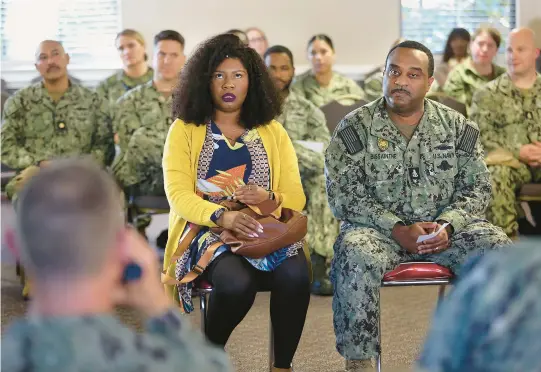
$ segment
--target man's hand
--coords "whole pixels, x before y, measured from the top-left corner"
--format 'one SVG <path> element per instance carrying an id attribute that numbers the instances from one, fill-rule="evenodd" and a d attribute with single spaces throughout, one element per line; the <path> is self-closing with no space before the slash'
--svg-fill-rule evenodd
<path id="1" fill-rule="evenodd" d="M 419 236 L 428 234 L 438 226 L 438 224 L 434 222 L 419 222 L 414 224 L 407 226 L 396 224 L 392 231 L 392 238 L 404 249 L 410 253 L 415 254 L 419 253 L 419 243 L 416 242 Z"/>
<path id="2" fill-rule="evenodd" d="M 520 149 L 519 155 L 519 159 L 523 162 L 533 167 L 538 167 L 541 163 L 541 142 L 535 141 L 530 144 L 523 145 Z"/>
<path id="3" fill-rule="evenodd" d="M 443 251 L 449 247 L 449 231 L 448 233 L 449 225 L 447 228 L 443 229 L 438 235 L 433 238 L 424 241 L 418 244 L 418 249 L 417 254 L 428 254 L 439 253 Z M 437 231 L 442 226 L 438 223 L 434 231 Z"/>
<path id="4" fill-rule="evenodd" d="M 158 316 L 166 312 L 172 305 L 172 303 L 165 293 L 161 282 L 157 254 L 148 244 L 144 238 L 134 228 L 128 228 L 126 232 L 125 251 L 126 251 L 125 264 L 132 262 L 140 266 L 142 271 L 141 278 L 125 283 L 121 283 L 116 294 L 116 300 L 117 304 L 130 306 L 140 311 L 148 317 Z"/>

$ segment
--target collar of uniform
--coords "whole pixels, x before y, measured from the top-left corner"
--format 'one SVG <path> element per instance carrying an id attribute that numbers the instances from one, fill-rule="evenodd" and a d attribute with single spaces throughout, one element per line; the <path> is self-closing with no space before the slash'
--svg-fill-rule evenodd
<path id="1" fill-rule="evenodd" d="M 33 96 L 34 102 L 42 102 L 49 105 L 54 106 L 58 106 L 59 103 L 63 101 L 63 99 L 61 99 L 55 104 L 49 94 L 44 85 L 44 81 L 40 81 L 33 86 L 34 90 L 34 94 Z M 62 97 L 73 94 L 79 93 L 78 85 L 73 83 L 70 79 L 69 82 L 68 89 L 64 93 Z"/>
<path id="2" fill-rule="evenodd" d="M 523 91 L 516 87 L 511 79 L 510 75 L 506 72 L 499 77 L 498 92 L 507 92 L 516 91 L 523 94 Z M 541 91 L 541 73 L 536 73 L 537 78 L 532 87 L 528 91 L 536 92 Z"/>
<path id="3" fill-rule="evenodd" d="M 385 107 L 385 101 L 384 97 L 380 97 L 374 104 L 375 106 L 375 110 L 372 116 L 372 120 L 371 125 L 370 132 L 373 136 L 384 139 L 405 148 L 406 142 L 403 136 L 393 123 L 388 114 Z"/>
<path id="4" fill-rule="evenodd" d="M 499 76 L 499 72 L 500 68 L 499 66 L 493 63 L 492 64 L 492 74 L 493 75 L 489 76 L 480 75 L 475 68 L 474 68 L 472 60 L 470 56 L 463 64 L 464 68 L 466 74 L 474 75 L 479 78 L 492 80 L 494 78 Z"/>

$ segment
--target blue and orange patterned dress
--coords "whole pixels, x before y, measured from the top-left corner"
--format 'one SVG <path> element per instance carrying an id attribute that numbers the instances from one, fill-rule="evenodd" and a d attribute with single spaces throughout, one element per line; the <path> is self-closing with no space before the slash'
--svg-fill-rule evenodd
<path id="1" fill-rule="evenodd" d="M 255 184 L 266 189 L 270 189 L 270 171 L 268 159 L 261 137 L 256 129 L 246 130 L 234 145 L 230 144 L 214 122 L 209 122 L 207 126 L 206 136 L 198 163 L 196 193 L 206 200 L 217 203 L 231 198 L 237 187 L 250 183 Z M 219 241 L 219 236 L 212 232 L 205 226 L 192 241 L 189 247 L 177 261 L 175 273 L 176 279 L 180 281 L 194 266 L 210 245 Z M 280 249 L 260 259 L 256 259 L 245 257 L 256 269 L 264 271 L 272 271 L 286 259 L 298 254 L 303 245 L 302 241 Z M 193 306 L 191 298 L 192 283 L 178 285 L 179 296 L 185 313 L 193 312 Z M 229 250 L 229 246 L 222 244 L 214 254 L 212 260 L 224 252 Z"/>

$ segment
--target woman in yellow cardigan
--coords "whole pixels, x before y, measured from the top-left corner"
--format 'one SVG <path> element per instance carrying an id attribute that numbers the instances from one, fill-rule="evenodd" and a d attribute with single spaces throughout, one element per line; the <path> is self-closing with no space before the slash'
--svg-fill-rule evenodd
<path id="1" fill-rule="evenodd" d="M 188 61 L 183 71 L 173 104 L 173 115 L 178 118 L 171 127 L 166 141 L 163 162 L 165 189 L 171 209 L 169 220 L 169 237 L 166 249 L 164 266 L 168 277 L 179 281 L 185 278 L 205 252 L 216 249 L 202 276 L 213 285 L 207 316 L 207 337 L 213 343 L 224 346 L 232 332 L 251 308 L 257 291 L 271 290 L 271 315 L 275 338 L 275 366 L 277 371 L 288 371 L 301 336 L 309 301 L 309 269 L 303 250 L 303 241 L 284 247 L 261 259 L 253 259 L 233 254 L 209 228 L 220 226 L 248 236 L 257 236 L 263 229 L 256 220 L 243 213 L 225 210 L 219 203 L 225 200 L 235 200 L 245 204 L 257 212 L 259 203 L 273 201 L 274 214 L 279 214 L 282 207 L 302 211 L 305 203 L 296 157 L 291 141 L 281 124 L 273 120 L 280 112 L 281 102 L 262 60 L 254 50 L 243 45 L 235 35 L 219 35 L 203 43 Z M 168 293 L 178 299 L 184 312 L 192 311 L 191 282 L 166 287 Z M 186 250 L 172 257 L 181 240 L 193 225 L 203 226 Z"/>

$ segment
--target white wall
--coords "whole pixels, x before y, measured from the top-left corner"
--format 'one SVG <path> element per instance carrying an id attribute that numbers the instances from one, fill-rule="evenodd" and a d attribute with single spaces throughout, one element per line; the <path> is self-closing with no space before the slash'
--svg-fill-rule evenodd
<path id="1" fill-rule="evenodd" d="M 153 35 L 163 29 L 170 28 L 179 31 L 186 39 L 188 52 L 192 51 L 197 44 L 210 36 L 235 28 L 244 29 L 251 26 L 257 26 L 266 32 L 270 44 L 283 44 L 292 50 L 297 65 L 307 64 L 305 51 L 308 38 L 317 33 L 326 33 L 333 39 L 337 53 L 337 65 L 341 66 L 362 65 L 368 68 L 381 64 L 390 45 L 400 35 L 400 0 L 371 1 L 367 0 L 234 0 L 223 1 L 209 0 L 122 0 L 123 27 L 136 28 L 143 33 L 149 45 L 151 44 Z M 148 6 L 149 1 L 153 1 L 153 7 Z"/>
<path id="2" fill-rule="evenodd" d="M 517 19 L 517 25 L 523 27 L 528 27 L 533 28 L 536 33 L 536 44 L 538 48 L 541 48 L 541 0 L 518 0 Z"/>

